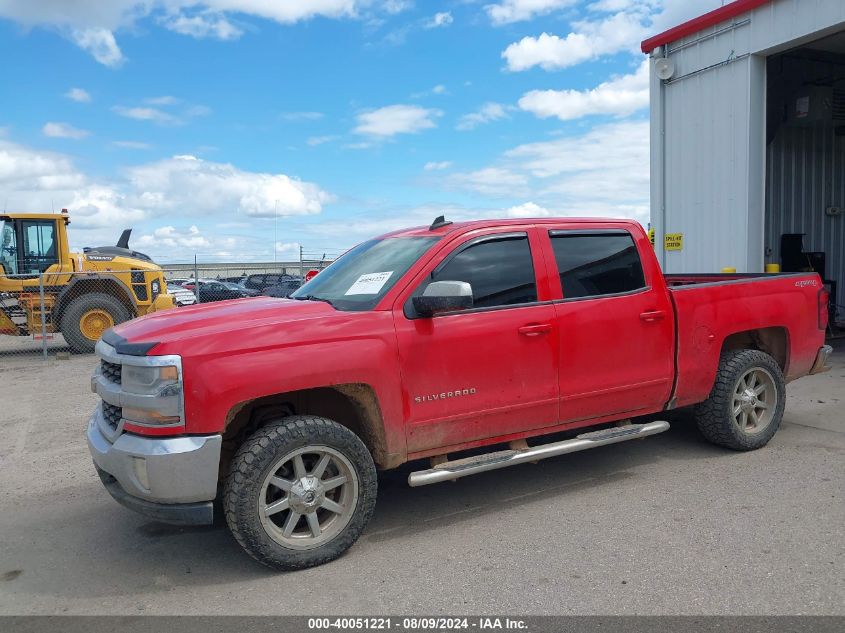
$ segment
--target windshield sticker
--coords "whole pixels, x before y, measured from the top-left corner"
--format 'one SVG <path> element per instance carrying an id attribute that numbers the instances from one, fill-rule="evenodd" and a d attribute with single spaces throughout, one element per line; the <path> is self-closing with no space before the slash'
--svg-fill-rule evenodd
<path id="1" fill-rule="evenodd" d="M 345 293 L 345 295 L 377 295 L 384 285 L 393 273 L 393 271 L 387 271 L 385 272 L 380 272 L 364 274 L 359 277 Z"/>

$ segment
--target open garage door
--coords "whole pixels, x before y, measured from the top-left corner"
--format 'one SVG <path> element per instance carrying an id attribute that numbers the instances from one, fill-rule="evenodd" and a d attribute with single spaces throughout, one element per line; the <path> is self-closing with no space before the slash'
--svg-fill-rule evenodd
<path id="1" fill-rule="evenodd" d="M 831 291 L 831 322 L 842 322 L 845 318 L 845 308 L 834 305 L 845 303 L 845 30 L 770 57 L 767 61 L 767 106 L 765 216 L 765 259 L 767 263 L 779 264 L 783 271 L 816 270 Z"/>

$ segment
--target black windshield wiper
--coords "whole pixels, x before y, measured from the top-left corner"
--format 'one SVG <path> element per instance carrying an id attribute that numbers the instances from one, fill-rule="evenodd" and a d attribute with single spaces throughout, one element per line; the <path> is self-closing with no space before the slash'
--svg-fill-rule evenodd
<path id="1" fill-rule="evenodd" d="M 302 300 L 319 301 L 327 303 L 333 307 L 334 307 L 332 300 L 324 297 L 320 297 L 313 295 L 307 295 L 301 296 L 291 297 L 297 300 Z"/>

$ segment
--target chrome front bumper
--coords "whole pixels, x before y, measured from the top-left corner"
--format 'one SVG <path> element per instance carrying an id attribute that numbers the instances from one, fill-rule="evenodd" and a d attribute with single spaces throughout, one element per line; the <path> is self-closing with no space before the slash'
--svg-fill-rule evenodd
<path id="1" fill-rule="evenodd" d="M 109 428 L 102 416 L 101 406 L 97 406 L 89 421 L 87 432 L 87 442 L 94 462 L 106 487 L 116 500 L 126 506 L 160 520 L 181 523 L 210 523 L 212 518 L 211 502 L 216 497 L 222 437 L 217 435 L 164 438 L 148 438 L 126 433 L 120 434 L 112 443 L 102 429 Z"/>
<path id="2" fill-rule="evenodd" d="M 809 373 L 810 375 L 825 372 L 831 369 L 831 366 L 827 364 L 828 359 L 833 350 L 833 348 L 829 345 L 823 345 L 818 351 L 816 359 Z"/>

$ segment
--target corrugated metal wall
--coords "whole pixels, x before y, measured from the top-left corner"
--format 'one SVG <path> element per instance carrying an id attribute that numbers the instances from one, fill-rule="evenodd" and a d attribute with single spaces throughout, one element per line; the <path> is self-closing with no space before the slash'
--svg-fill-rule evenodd
<path id="1" fill-rule="evenodd" d="M 805 251 L 825 251 L 827 277 L 838 281 L 838 303 L 843 303 L 845 288 L 845 217 L 830 217 L 825 214 L 825 208 L 832 206 L 845 207 L 845 137 L 836 137 L 832 125 L 806 128 L 781 126 L 768 148 L 766 170 L 766 222 L 765 241 L 768 255 L 766 260 L 778 264 L 780 255 L 780 238 L 783 233 L 805 233 L 804 246 Z"/>
<path id="2" fill-rule="evenodd" d="M 749 190 L 748 161 L 748 143 L 741 140 L 748 135 L 749 119 L 749 58 L 680 80 L 667 86 L 665 92 L 665 108 L 667 122 L 683 120 L 684 124 L 667 129 L 665 144 L 665 168 L 667 218 L 664 233 L 684 233 L 684 250 L 665 253 L 665 269 L 673 273 L 708 272 L 729 266 L 745 271 L 747 246 L 746 224 Z"/>

